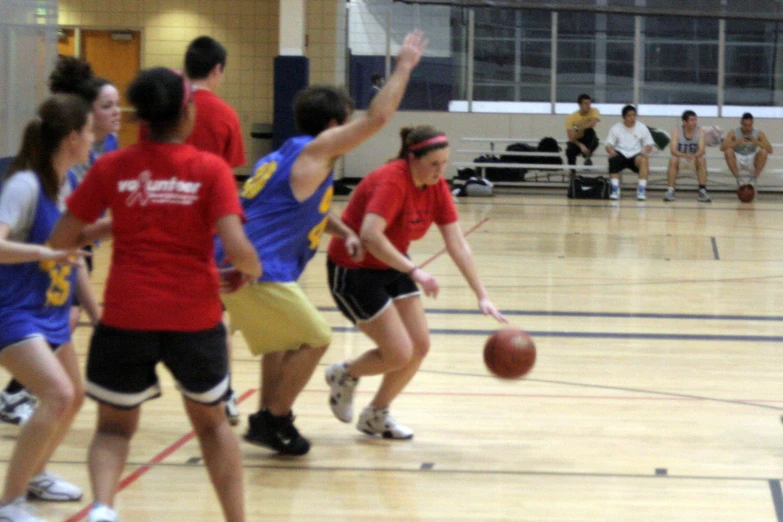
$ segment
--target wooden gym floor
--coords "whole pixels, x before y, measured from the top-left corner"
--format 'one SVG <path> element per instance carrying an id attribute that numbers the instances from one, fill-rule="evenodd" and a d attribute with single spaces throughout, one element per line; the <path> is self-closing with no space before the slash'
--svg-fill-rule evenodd
<path id="1" fill-rule="evenodd" d="M 741 204 L 731 193 L 716 193 L 712 204 L 697 204 L 694 192 L 679 192 L 677 201 L 666 205 L 654 191 L 646 203 L 637 203 L 628 191 L 619 203 L 567 200 L 563 192 L 542 194 L 510 194 L 459 202 L 460 217 L 491 297 L 515 325 L 531 332 L 538 346 L 538 363 L 527 379 L 507 383 L 487 375 L 480 353 L 485 339 L 498 325 L 476 312 L 475 299 L 446 255 L 436 229 L 412 248 L 413 258 L 436 275 L 442 288 L 438 300 L 425 299 L 434 345 L 418 376 L 393 406 L 393 415 L 416 431 L 409 443 L 372 439 L 337 421 L 329 412 L 323 366 L 356 355 L 371 346 L 336 310 L 327 290 L 323 252 L 314 259 L 300 283 L 335 328 L 333 344 L 295 408 L 298 428 L 314 442 L 311 453 L 302 459 L 283 458 L 243 442 L 248 520 L 325 521 L 331 520 L 688 521 L 782 521 L 783 415 L 783 196 L 762 193 L 754 204 Z M 117 504 L 123 521 L 216 521 L 221 515 L 179 398 L 167 372 L 163 369 L 164 397 L 146 404 Z M 95 404 L 88 401 L 49 467 L 87 489 L 86 449 L 95 426 Z M 239 334 L 235 335 L 234 387 L 242 397 L 243 422 L 235 431 L 241 436 L 257 401 L 258 361 L 249 355 Z M 78 504 L 37 504 L 40 515 L 53 521 L 84 521 L 88 499 Z M 108 244 L 97 251 L 96 290 L 102 293 L 110 249 Z M 18 429 L 0 424 L 0 457 L 6 461 Z M 370 377 L 361 381 L 355 408 L 366 405 L 379 380 Z M 83 361 L 91 329 L 82 325 L 74 336 Z"/>

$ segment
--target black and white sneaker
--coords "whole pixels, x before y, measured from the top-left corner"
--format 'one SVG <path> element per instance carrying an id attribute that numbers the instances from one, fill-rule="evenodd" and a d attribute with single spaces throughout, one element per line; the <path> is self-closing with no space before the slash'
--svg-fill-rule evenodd
<path id="1" fill-rule="evenodd" d="M 252 444 L 272 449 L 283 455 L 300 456 L 307 454 L 310 449 L 310 442 L 300 434 L 293 423 L 294 419 L 292 412 L 283 416 L 276 416 L 264 409 L 249 416 L 249 427 L 244 437 L 246 441 Z"/>
<path id="2" fill-rule="evenodd" d="M 31 393 L 24 389 L 14 393 L 9 393 L 5 391 L 0 391 L 0 421 L 18 425 L 26 423 L 35 411 L 37 400 Z"/>

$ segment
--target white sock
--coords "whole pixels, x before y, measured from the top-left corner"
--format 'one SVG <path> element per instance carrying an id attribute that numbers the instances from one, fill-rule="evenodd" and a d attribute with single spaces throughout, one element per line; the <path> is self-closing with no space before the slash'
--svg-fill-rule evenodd
<path id="1" fill-rule="evenodd" d="M 640 179 L 638 183 L 639 187 L 645 188 L 647 184 L 647 180 L 646 179 L 642 179 L 641 181 Z"/>
<path id="2" fill-rule="evenodd" d="M 619 189 L 619 178 L 611 178 L 610 182 L 612 187 L 618 187 Z"/>

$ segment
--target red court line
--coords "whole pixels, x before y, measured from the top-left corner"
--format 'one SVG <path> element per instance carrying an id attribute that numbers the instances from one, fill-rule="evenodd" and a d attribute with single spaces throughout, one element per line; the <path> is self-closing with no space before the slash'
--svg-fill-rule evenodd
<path id="1" fill-rule="evenodd" d="M 151 459 L 150 462 L 140 467 L 121 480 L 117 489 L 117 493 L 119 493 L 152 469 L 155 465 L 160 463 L 195 437 L 195 431 L 191 431 L 166 448 L 160 453 Z M 63 522 L 77 522 L 86 518 L 92 506 L 92 502 L 74 515 Z M 243 402 L 258 390 L 253 389 L 249 389 L 238 398 L 238 403 Z"/>
<path id="2" fill-rule="evenodd" d="M 446 252 L 446 248 L 444 248 L 436 253 L 419 265 L 420 267 L 424 267 L 442 255 Z M 466 232 L 464 234 L 466 237 L 484 224 L 490 220 L 490 218 L 484 218 Z"/>

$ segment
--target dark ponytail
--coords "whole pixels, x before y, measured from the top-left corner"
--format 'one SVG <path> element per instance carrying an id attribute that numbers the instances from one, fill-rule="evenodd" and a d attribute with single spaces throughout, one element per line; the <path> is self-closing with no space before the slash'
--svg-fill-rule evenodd
<path id="1" fill-rule="evenodd" d="M 131 104 L 136 108 L 138 118 L 148 123 L 152 139 L 156 140 L 171 134 L 176 129 L 185 113 L 187 105 L 191 99 L 190 84 L 182 74 L 164 67 L 157 67 L 141 71 L 134 81 L 128 86 L 127 96 Z"/>
<path id="2" fill-rule="evenodd" d="M 9 178 L 17 172 L 28 170 L 34 171 L 39 178 L 44 192 L 50 198 L 56 200 L 59 190 L 60 180 L 53 164 L 54 156 L 62 142 L 73 131 L 81 132 L 87 122 L 91 108 L 84 98 L 68 94 L 58 94 L 49 98 L 39 107 L 36 117 L 29 122 L 25 128 L 21 147 L 10 165 L 7 176 Z"/>
<path id="3" fill-rule="evenodd" d="M 397 158 L 405 160 L 411 152 L 416 158 L 420 158 L 432 151 L 445 148 L 449 146 L 445 133 L 429 125 L 422 125 L 414 127 L 404 127 L 400 130 L 400 134 L 402 145 Z"/>

